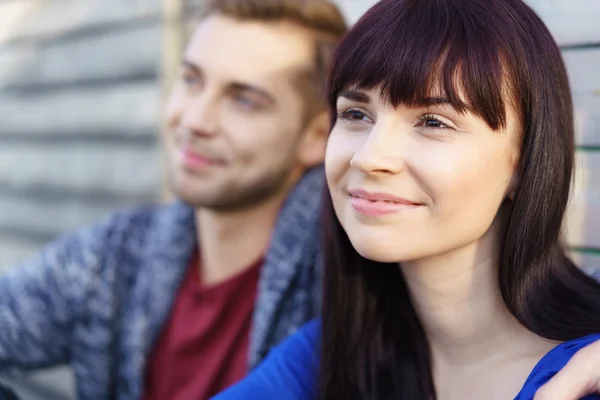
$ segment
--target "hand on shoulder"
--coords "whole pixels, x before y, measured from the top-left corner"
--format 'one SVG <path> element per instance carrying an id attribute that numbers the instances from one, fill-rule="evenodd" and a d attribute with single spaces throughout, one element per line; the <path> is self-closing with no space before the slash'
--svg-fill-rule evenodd
<path id="1" fill-rule="evenodd" d="M 600 339 L 578 351 L 561 371 L 537 391 L 534 400 L 578 400 L 587 395 L 594 394 L 600 394 Z"/>

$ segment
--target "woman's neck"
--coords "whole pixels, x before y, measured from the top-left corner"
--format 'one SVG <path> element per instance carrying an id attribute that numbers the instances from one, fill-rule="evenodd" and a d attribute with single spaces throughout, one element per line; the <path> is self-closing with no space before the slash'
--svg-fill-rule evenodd
<path id="1" fill-rule="evenodd" d="M 523 329 L 505 307 L 498 287 L 496 257 L 484 249 L 481 244 L 473 244 L 451 253 L 431 259 L 403 264 L 402 269 L 411 293 L 413 303 L 428 336 L 434 355 L 441 357 L 451 364 L 469 363 L 476 359 L 481 359 L 482 354 L 489 353 L 490 345 L 498 345 L 507 338 L 509 332 Z"/>
<path id="2" fill-rule="evenodd" d="M 409 288 L 413 304 L 428 337 L 431 350 L 437 390 L 443 389 L 443 398 L 455 398 L 448 393 L 455 393 L 457 398 L 475 398 L 488 395 L 487 391 L 515 395 L 538 360 L 555 345 L 548 343 L 530 332 L 519 323 L 506 308 L 499 289 L 498 276 L 498 253 L 495 245 L 497 238 L 491 230 L 477 242 L 450 253 L 432 258 L 402 264 L 402 270 Z M 477 396 L 470 396 L 462 391 L 466 388 Z M 492 388 L 490 381 L 504 386 Z M 484 384 L 478 388 L 477 379 Z"/>

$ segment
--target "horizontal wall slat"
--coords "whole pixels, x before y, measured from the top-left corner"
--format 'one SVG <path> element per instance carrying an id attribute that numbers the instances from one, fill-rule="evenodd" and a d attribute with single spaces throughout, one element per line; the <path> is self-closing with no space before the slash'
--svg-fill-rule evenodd
<path id="1" fill-rule="evenodd" d="M 378 2 L 378 0 L 333 0 L 340 8 L 344 14 L 348 23 L 352 24 L 356 22 L 368 9 Z"/>
<path id="2" fill-rule="evenodd" d="M 38 241 L 25 239 L 17 236 L 7 235 L 0 233 L 0 274 L 6 271 L 6 269 L 36 254 L 47 242 Z"/>
<path id="3" fill-rule="evenodd" d="M 46 183 L 38 184 L 32 184 L 25 186 L 15 186 L 5 182 L 0 182 L 0 198 L 11 199 L 29 199 L 44 203 L 48 202 L 63 203 L 74 201 L 92 205 L 106 206 L 128 204 L 137 204 L 146 202 L 155 198 L 157 190 L 153 188 L 147 192 L 129 193 L 124 193 L 107 190 L 103 187 L 78 189 L 70 188 L 64 185 L 60 186 L 50 185 Z"/>
<path id="4" fill-rule="evenodd" d="M 38 243 L 43 244 L 48 243 L 55 239 L 60 233 L 57 229 L 47 230 L 43 230 L 27 227 L 24 222 L 17 225 L 5 225 L 7 226 L 0 225 L 0 237 L 6 236 L 11 238 L 16 241 L 22 241 L 25 243 Z"/>
<path id="5" fill-rule="evenodd" d="M 72 90 L 46 93 L 42 95 L 25 95 L 19 96 L 0 93 L 0 135 L 17 134 L 41 135 L 45 133 L 58 132 L 62 134 L 77 134 L 84 135 L 88 132 L 100 132 L 111 133 L 136 132 L 143 134 L 158 130 L 161 114 L 161 103 L 159 89 L 152 81 L 118 85 L 108 87 L 84 90 Z"/>
<path id="6" fill-rule="evenodd" d="M 558 43 L 562 45 L 567 45 L 589 43 L 600 43 L 600 24 L 598 24 L 598 18 L 600 15 L 600 2 L 596 0 L 527 0 L 528 4 L 534 9 L 550 29 Z"/>
<path id="7" fill-rule="evenodd" d="M 593 274 L 600 279 L 600 254 L 596 254 L 576 251 L 571 252 L 573 259 L 578 265 L 588 272 Z"/>
<path id="8" fill-rule="evenodd" d="M 75 379 L 72 367 L 68 366 L 62 366 L 23 373 L 18 375 L 4 376 L 0 375 L 0 382 L 10 388 L 22 399 L 66 400 L 76 399 Z"/>
<path id="9" fill-rule="evenodd" d="M 592 93 L 600 96 L 600 73 L 597 72 L 600 70 L 600 47 L 597 48 L 563 51 L 563 56 L 569 73 L 571 86 L 575 96 L 580 95 L 588 95 Z"/>
<path id="10" fill-rule="evenodd" d="M 29 44 L 0 50 L 2 54 L 0 61 L 0 90 L 7 86 L 12 88 L 53 85 L 94 80 L 113 79 L 121 77 L 150 76 L 155 77 L 160 63 L 160 26 L 156 25 L 130 30 L 109 31 L 97 36 L 53 44 Z"/>
<path id="11" fill-rule="evenodd" d="M 33 198 L 13 198 L 0 195 L 0 230 L 6 235 L 10 235 L 12 230 L 13 235 L 32 242 L 39 242 L 58 235 L 76 230 L 82 226 L 92 223 L 103 218 L 121 207 L 131 206 L 133 204 L 108 204 L 88 203 L 74 199 L 58 202 L 46 202 Z M 0 238 L 0 246 L 2 241 Z"/>
<path id="12" fill-rule="evenodd" d="M 0 3 L 0 45 L 15 36 L 15 30 L 18 29 L 19 23 L 25 19 L 32 16 L 35 12 L 41 8 L 43 4 L 43 0 L 21 0 L 17 1 L 6 1 Z"/>
<path id="13" fill-rule="evenodd" d="M 93 191 L 99 188 L 125 196 L 134 196 L 159 190 L 161 181 L 160 162 L 160 153 L 154 149 L 140 149 L 135 147 L 115 146 L 88 146 L 75 144 L 56 147 L 6 144 L 0 147 L 0 182 L 10 187 L 21 188 L 44 185 L 75 191 Z"/>
<path id="14" fill-rule="evenodd" d="M 600 75 L 598 72 L 600 68 L 600 47 L 595 49 L 574 50 L 564 51 L 563 56 L 569 72 L 571 85 L 573 92 L 573 96 L 576 122 L 577 142 L 579 146 L 596 146 L 600 145 Z"/>
<path id="15" fill-rule="evenodd" d="M 586 146 L 591 147 L 596 146 L 600 146 L 600 92 L 598 93 L 581 94 L 574 97 L 574 102 L 577 142 L 578 146 Z M 598 66 L 600 70 L 600 64 Z"/>
<path id="16" fill-rule="evenodd" d="M 582 248 L 595 248 L 600 249 L 600 152 L 578 152 L 577 166 L 574 189 L 567 214 L 566 231 L 568 242 L 571 246 Z"/>
<path id="17" fill-rule="evenodd" d="M 88 0 L 84 1 L 68 0 L 55 0 L 51 1 L 39 0 L 20 0 L 11 2 L 0 3 L 0 45 L 26 39 L 32 41 L 57 38 L 65 35 L 76 36 L 78 31 L 108 25 L 131 24 L 140 19 L 159 19 L 161 2 L 154 0 L 132 0 L 128 1 L 116 0 Z"/>
<path id="18" fill-rule="evenodd" d="M 42 133 L 36 133 L 32 134 L 28 133 L 15 134 L 0 131 L 0 146 L 7 143 L 20 144 L 27 144 L 38 145 L 43 144 L 49 146 L 59 146 L 68 145 L 76 143 L 92 146 L 97 145 L 108 145 L 115 146 L 119 145 L 130 146 L 136 146 L 142 148 L 156 148 L 158 141 L 158 136 L 156 131 L 147 132 L 123 129 L 121 133 L 113 132 L 105 132 L 88 129 L 83 136 L 75 133 L 66 133 L 54 131 L 49 131 Z"/>

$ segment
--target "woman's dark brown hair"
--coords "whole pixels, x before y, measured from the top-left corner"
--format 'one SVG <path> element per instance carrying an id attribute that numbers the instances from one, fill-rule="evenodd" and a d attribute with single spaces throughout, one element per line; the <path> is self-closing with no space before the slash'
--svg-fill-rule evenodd
<path id="1" fill-rule="evenodd" d="M 498 260 L 500 289 L 506 306 L 524 327 L 543 338 L 565 341 L 600 332 L 600 285 L 580 271 L 567 256 L 560 235 L 565 209 L 569 198 L 574 159 L 574 132 L 572 102 L 567 75 L 559 49 L 545 25 L 522 0 L 383 0 L 368 11 L 343 39 L 335 54 L 329 84 L 328 102 L 334 111 L 339 91 L 353 86 L 365 89 L 379 87 L 391 105 L 419 105 L 435 90 L 442 90 L 457 110 L 465 110 L 463 100 L 496 131 L 506 125 L 506 107 L 514 107 L 522 122 L 520 157 L 518 165 L 518 184 L 511 199 L 505 200 L 506 221 Z M 435 387 L 431 370 L 430 351 L 425 333 L 411 302 L 407 286 L 398 264 L 382 264 L 362 258 L 352 246 L 333 211 L 330 196 L 326 192 L 323 214 L 325 236 L 324 251 L 325 282 L 319 381 L 320 399 L 425 399 L 435 399 Z M 332 111 L 332 124 L 336 122 L 336 113 Z"/>

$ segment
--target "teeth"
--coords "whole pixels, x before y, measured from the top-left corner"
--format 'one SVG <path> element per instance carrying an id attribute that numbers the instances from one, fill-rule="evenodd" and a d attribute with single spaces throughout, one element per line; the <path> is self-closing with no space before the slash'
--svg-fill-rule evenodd
<path id="1" fill-rule="evenodd" d="M 378 200 L 368 199 L 364 199 L 371 203 L 384 202 L 390 204 L 403 204 L 398 202 L 389 200 Z M 359 197 L 353 196 L 350 197 L 354 198 L 358 198 Z"/>
<path id="2" fill-rule="evenodd" d="M 371 203 L 384 202 L 390 204 L 398 204 L 398 202 L 393 201 L 389 201 L 383 200 L 385 201 L 377 200 L 368 199 L 369 202 Z"/>

